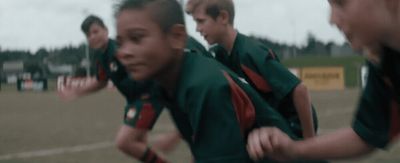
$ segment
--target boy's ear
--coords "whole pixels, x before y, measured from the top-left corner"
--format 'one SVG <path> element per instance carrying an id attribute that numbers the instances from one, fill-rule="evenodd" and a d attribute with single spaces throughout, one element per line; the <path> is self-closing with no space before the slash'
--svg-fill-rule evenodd
<path id="1" fill-rule="evenodd" d="M 219 20 L 220 18 L 220 21 L 224 24 L 229 24 L 229 17 L 230 17 L 229 13 L 225 10 L 221 10 L 219 15 L 218 18 Z"/>
<path id="2" fill-rule="evenodd" d="M 168 35 L 169 35 L 168 39 L 169 43 L 173 49 L 184 49 L 186 45 L 187 35 L 185 26 L 181 24 L 176 24 L 171 27 L 171 28 Z"/>

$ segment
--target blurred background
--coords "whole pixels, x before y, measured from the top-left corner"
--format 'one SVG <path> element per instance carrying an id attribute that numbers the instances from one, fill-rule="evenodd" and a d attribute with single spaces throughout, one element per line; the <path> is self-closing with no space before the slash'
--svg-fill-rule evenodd
<path id="1" fill-rule="evenodd" d="M 87 15 L 92 14 L 100 16 L 108 27 L 111 39 L 115 37 L 115 21 L 113 17 L 113 7 L 118 0 L 0 0 L 0 163 L 36 163 L 115 162 L 135 162 L 115 149 L 113 141 L 117 130 L 122 123 L 124 101 L 117 91 L 111 88 L 105 91 L 68 103 L 59 100 L 56 93 L 57 77 L 62 76 L 86 77 L 94 74 L 93 51 L 88 48 L 84 34 L 80 31 L 80 24 Z M 364 59 L 347 44 L 341 34 L 329 22 L 329 3 L 324 0 L 234 0 L 236 9 L 235 27 L 241 32 L 253 37 L 274 50 L 284 64 L 307 85 L 311 92 L 312 100 L 317 109 L 320 122 L 320 135 L 350 124 L 365 76 Z M 399 145 L 394 145 L 389 151 L 379 152 L 365 158 L 341 162 L 400 162 Z M 182 142 L 177 150 L 166 156 L 173 162 L 186 162 L 191 161 L 187 146 Z M 164 113 L 152 133 L 151 140 L 155 134 L 173 130 L 168 113 Z M 195 24 L 191 17 L 186 14 L 187 31 L 207 47 L 209 46 L 195 30 Z M 187 1 L 180 0 L 181 4 Z"/>

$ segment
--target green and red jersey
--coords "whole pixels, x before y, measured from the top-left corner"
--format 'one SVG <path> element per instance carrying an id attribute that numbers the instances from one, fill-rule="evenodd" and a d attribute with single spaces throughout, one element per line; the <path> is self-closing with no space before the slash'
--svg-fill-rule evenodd
<path id="1" fill-rule="evenodd" d="M 143 129 L 152 129 L 155 119 L 160 115 L 162 110 L 162 106 L 151 95 L 150 91 L 153 87 L 153 83 L 149 82 L 141 82 L 135 81 L 130 77 L 128 73 L 120 62 L 116 59 L 117 48 L 116 41 L 109 39 L 106 50 L 104 51 L 98 51 L 95 56 L 96 56 L 96 70 L 97 68 L 96 76 L 99 81 L 108 82 L 106 81 L 111 80 L 120 93 L 124 96 L 127 102 L 124 113 L 124 124 L 128 125 L 132 127 Z"/>
<path id="2" fill-rule="evenodd" d="M 280 62 L 278 58 L 271 49 L 268 48 L 264 45 L 238 32 L 230 55 L 223 47 L 218 45 L 211 50 L 216 54 L 216 59 L 223 64 L 245 79 L 252 87 L 256 89 L 259 94 L 289 122 L 291 129 L 295 132 L 297 136 L 302 137 L 302 130 L 297 111 L 294 105 L 292 93 L 294 89 L 301 81 L 295 76 L 284 66 Z M 313 119 L 315 128 L 317 128 L 317 118 L 313 107 Z"/>
<path id="3" fill-rule="evenodd" d="M 353 129 L 364 141 L 373 146 L 379 148 L 384 148 L 399 137 L 400 129 L 400 112 L 399 108 L 400 100 L 400 53 L 388 48 L 384 48 L 382 55 L 380 64 L 372 64 L 371 62 L 367 62 L 368 72 L 367 84 L 362 93 L 355 116 L 353 123 Z"/>
<path id="4" fill-rule="evenodd" d="M 96 62 L 97 66 L 97 75 L 98 80 L 102 81 L 106 81 L 111 80 L 116 87 L 127 100 L 127 104 L 124 111 L 124 124 L 128 125 L 132 127 L 143 129 L 151 129 L 154 125 L 157 119 L 162 112 L 163 108 L 157 100 L 157 98 L 153 92 L 154 91 L 154 83 L 150 81 L 146 82 L 141 82 L 133 80 L 131 76 L 126 71 L 122 64 L 117 60 L 116 56 L 117 50 L 117 46 L 115 41 L 110 39 L 107 46 L 106 50 L 97 54 Z M 207 50 L 197 41 L 193 38 L 189 37 L 186 44 L 186 49 L 207 57 L 211 57 Z"/>
<path id="5" fill-rule="evenodd" d="M 227 68 L 216 61 L 193 53 L 186 53 L 181 68 L 178 81 L 176 81 L 176 89 L 171 97 L 162 92 L 162 99 L 163 103 L 169 109 L 175 123 L 182 136 L 188 143 L 194 157 L 195 161 L 200 163 L 207 162 L 252 162 L 249 158 L 246 148 L 248 132 L 256 127 L 265 126 L 275 126 L 292 136 L 291 131 L 287 123 L 282 116 L 269 106 L 249 84 Z"/>

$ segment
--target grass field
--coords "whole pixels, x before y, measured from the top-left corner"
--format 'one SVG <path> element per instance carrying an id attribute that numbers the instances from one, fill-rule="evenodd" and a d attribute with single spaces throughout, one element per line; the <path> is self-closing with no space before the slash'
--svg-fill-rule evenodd
<path id="1" fill-rule="evenodd" d="M 121 123 L 124 103 L 122 98 L 116 91 L 102 91 L 97 94 L 80 99 L 69 103 L 60 101 L 55 92 L 28 92 L 20 93 L 15 91 L 15 87 L 5 86 L 3 84 L 3 89 L 0 93 L 0 163 L 112 163 L 130 163 L 135 161 L 117 151 L 113 144 L 115 134 Z M 342 91 L 312 92 L 312 98 L 319 114 L 320 128 L 322 134 L 330 132 L 342 126 L 347 126 L 351 120 L 354 106 L 358 97 L 358 90 L 353 89 Z M 349 161 L 339 161 L 342 162 L 358 162 L 371 163 L 378 162 L 382 163 L 391 162 L 400 162 L 400 147 L 396 144 L 388 152 L 378 152 L 373 155 L 362 159 Z M 176 151 L 167 156 L 171 162 L 183 163 L 190 162 L 190 155 L 185 143 L 181 143 Z M 164 113 L 158 121 L 154 130 L 151 135 L 150 139 L 157 134 L 173 130 L 174 128 L 169 119 L 168 114 Z"/>

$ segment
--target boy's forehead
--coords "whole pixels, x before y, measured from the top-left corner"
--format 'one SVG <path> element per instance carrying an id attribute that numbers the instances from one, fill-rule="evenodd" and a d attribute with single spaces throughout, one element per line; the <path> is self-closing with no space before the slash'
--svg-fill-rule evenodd
<path id="1" fill-rule="evenodd" d="M 89 31 L 98 30 L 107 30 L 106 27 L 101 26 L 99 23 L 93 22 L 95 23 L 92 23 L 89 27 Z"/>
<path id="2" fill-rule="evenodd" d="M 160 28 L 156 21 L 153 19 L 150 12 L 146 10 L 131 10 L 127 10 L 121 11 L 117 18 L 117 26 L 122 27 L 129 30 L 130 31 L 142 31 L 140 32 L 152 30 L 155 28 Z"/>
<path id="3" fill-rule="evenodd" d="M 117 19 L 120 20 L 124 20 L 135 21 L 142 20 L 140 21 L 146 20 L 150 18 L 150 14 L 146 8 L 142 9 L 126 9 L 121 11 L 118 15 Z"/>
<path id="4" fill-rule="evenodd" d="M 102 26 L 98 23 L 94 22 L 91 24 L 90 24 L 89 28 L 92 29 L 93 28 L 100 27 Z"/>

